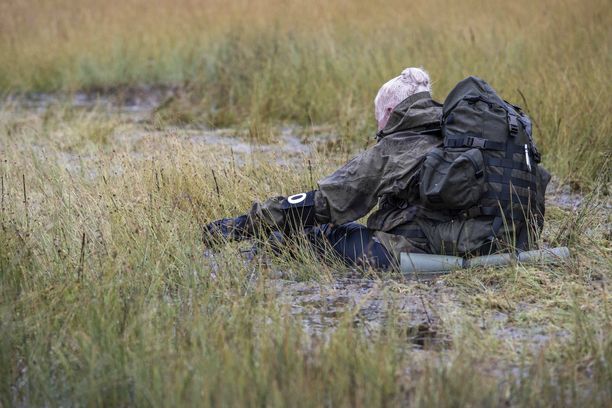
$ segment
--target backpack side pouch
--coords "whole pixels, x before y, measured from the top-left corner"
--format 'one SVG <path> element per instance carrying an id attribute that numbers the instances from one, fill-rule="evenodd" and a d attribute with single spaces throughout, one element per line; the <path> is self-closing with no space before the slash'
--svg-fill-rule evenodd
<path id="1" fill-rule="evenodd" d="M 435 148 L 428 153 L 422 166 L 419 191 L 422 204 L 428 208 L 433 209 L 461 210 L 470 208 L 478 204 L 483 193 L 485 181 L 484 172 L 484 165 L 482 153 L 479 149 L 447 149 Z"/>

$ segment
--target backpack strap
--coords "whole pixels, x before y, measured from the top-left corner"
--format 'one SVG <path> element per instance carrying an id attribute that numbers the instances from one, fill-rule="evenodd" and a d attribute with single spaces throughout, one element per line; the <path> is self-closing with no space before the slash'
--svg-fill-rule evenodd
<path id="1" fill-rule="evenodd" d="M 493 206 L 488 207 L 486 206 L 475 206 L 460 213 L 461 216 L 466 219 L 474 218 L 482 216 L 498 216 L 500 213 L 500 208 Z M 504 216 L 508 219 L 512 219 L 514 220 L 518 219 L 525 218 L 525 213 L 521 210 L 515 210 L 511 212 L 504 212 Z"/>
<path id="2" fill-rule="evenodd" d="M 524 163 L 515 161 L 511 158 L 509 159 L 505 159 L 485 157 L 484 161 L 487 166 L 501 167 L 501 168 L 513 170 L 519 170 L 525 173 L 532 174 L 528 166 Z"/>
<path id="3" fill-rule="evenodd" d="M 478 136 L 482 136 L 480 135 L 468 133 L 464 133 L 461 137 L 448 137 L 445 142 L 445 146 L 453 148 L 462 147 L 466 147 L 477 148 L 485 150 L 493 150 L 506 151 L 506 143 L 491 141 Z"/>
<path id="4" fill-rule="evenodd" d="M 491 174 L 488 177 L 488 181 L 504 185 L 510 185 L 518 187 L 536 189 L 536 184 L 535 180 L 527 180 L 515 177 L 511 177 L 510 180 L 507 180 L 502 176 Z"/>

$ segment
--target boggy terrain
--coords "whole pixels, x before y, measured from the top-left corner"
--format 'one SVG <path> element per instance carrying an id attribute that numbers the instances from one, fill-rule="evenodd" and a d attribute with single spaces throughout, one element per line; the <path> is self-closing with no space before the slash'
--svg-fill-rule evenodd
<path id="1" fill-rule="evenodd" d="M 611 252 L 610 153 L 612 149 L 610 58 L 612 8 L 607 0 L 483 0 L 408 2 L 401 0 L 310 0 L 24 0 L 0 2 L 0 406 L 410 406 L 612 406 L 612 352 L 610 305 Z M 409 280 L 400 275 L 353 270 L 331 259 L 320 261 L 298 240 L 291 254 L 274 255 L 265 245 L 252 257 L 250 243 L 228 243 L 213 250 L 201 244 L 202 223 L 243 212 L 256 200 L 308 190 L 355 153 L 373 143 L 372 100 L 380 86 L 408 66 L 421 66 L 431 74 L 434 98 L 442 101 L 457 82 L 471 74 L 487 80 L 506 100 L 522 106 L 533 120 L 534 134 L 545 165 L 556 176 L 548 191 L 543 246 L 569 246 L 573 257 L 562 264 L 464 270 L 427 282 Z"/>
<path id="2" fill-rule="evenodd" d="M 0 397 L 3 405 L 234 405 L 365 406 L 409 403 L 419 406 L 495 405 L 578 406 L 607 406 L 612 399 L 610 295 L 611 205 L 605 168 L 590 190 L 581 191 L 557 178 L 549 188 L 543 246 L 569 245 L 573 258 L 560 265 L 462 270 L 428 282 L 407 280 L 401 275 L 352 270 L 333 261 L 322 262 L 297 240 L 295 254 L 277 256 L 264 248 L 254 256 L 244 256 L 252 243 L 229 243 L 213 250 L 202 246 L 200 226 L 203 222 L 244 212 L 253 200 L 311 189 L 319 178 L 334 170 L 359 149 L 326 127 L 272 127 L 268 141 L 261 141 L 246 129 L 208 130 L 192 126 L 171 127 L 156 120 L 158 101 L 117 106 L 99 99 L 67 104 L 42 95 L 36 100 L 5 99 L 0 110 L 1 184 L 0 238 Z"/>

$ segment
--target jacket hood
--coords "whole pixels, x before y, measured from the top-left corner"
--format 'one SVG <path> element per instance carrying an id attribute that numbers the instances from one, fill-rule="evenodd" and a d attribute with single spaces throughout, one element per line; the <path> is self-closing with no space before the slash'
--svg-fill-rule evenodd
<path id="1" fill-rule="evenodd" d="M 418 132 L 426 130 L 439 128 L 442 114 L 442 105 L 432 99 L 430 92 L 421 92 L 410 96 L 398 104 L 392 112 L 388 121 L 385 127 L 377 133 L 377 137 L 381 138 L 393 133 L 401 131 L 413 131 Z"/>

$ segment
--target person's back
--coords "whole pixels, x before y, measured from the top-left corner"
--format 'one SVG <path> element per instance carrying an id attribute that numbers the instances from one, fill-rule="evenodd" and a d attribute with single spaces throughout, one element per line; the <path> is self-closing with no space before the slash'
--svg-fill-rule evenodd
<path id="1" fill-rule="evenodd" d="M 395 106 L 388 116 L 388 122 L 381 124 L 379 120 L 378 143 L 370 149 L 352 160 L 333 174 L 319 181 L 319 189 L 326 198 L 332 217 L 342 223 L 354 220 L 366 215 L 375 203 L 379 207 L 368 217 L 367 226 L 390 253 L 397 257 L 400 252 L 430 252 L 425 235 L 414 221 L 419 214 L 417 185 L 421 161 L 425 154 L 433 148 L 441 144 L 440 123 L 442 112 L 442 105 L 432 99 L 430 91 L 422 90 L 402 100 Z M 377 97 L 376 104 L 386 103 L 393 104 L 393 99 L 382 101 Z M 402 81 L 401 76 L 395 81 Z"/>

